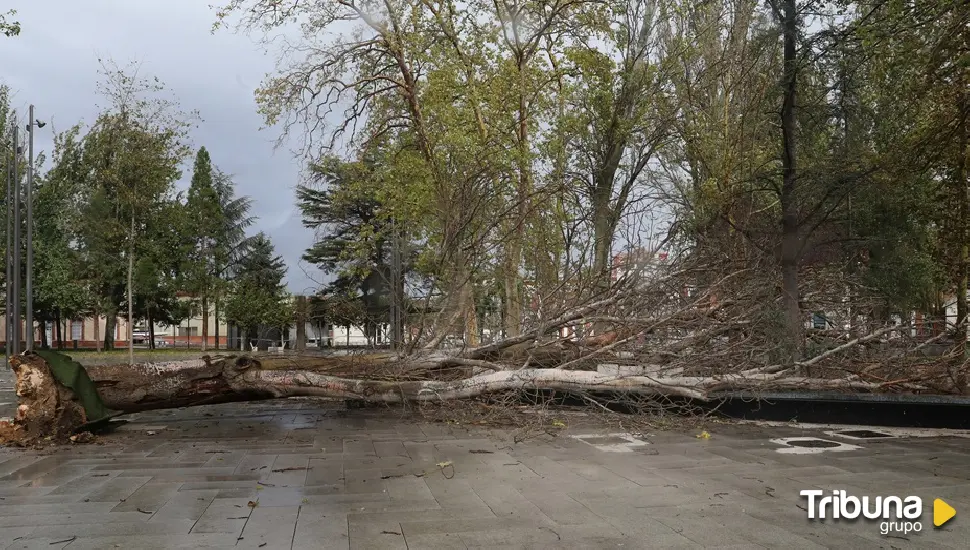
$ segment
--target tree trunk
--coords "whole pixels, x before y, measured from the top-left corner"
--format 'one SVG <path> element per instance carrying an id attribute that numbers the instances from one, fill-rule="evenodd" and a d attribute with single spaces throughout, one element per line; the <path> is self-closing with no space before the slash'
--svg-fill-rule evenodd
<path id="1" fill-rule="evenodd" d="M 147 307 L 147 320 L 149 336 L 149 350 L 155 350 L 155 343 L 154 322 L 151 307 Z"/>
<path id="2" fill-rule="evenodd" d="M 59 307 L 56 312 L 55 321 L 55 326 L 57 347 L 58 351 L 63 349 L 63 337 L 61 323 L 61 311 Z"/>
<path id="3" fill-rule="evenodd" d="M 880 390 L 884 384 L 851 378 L 825 379 L 786 376 L 784 371 L 770 373 L 767 369 L 708 377 L 655 374 L 635 376 L 558 368 L 499 369 L 477 358 L 487 346 L 455 357 L 434 351 L 401 358 L 392 353 L 353 357 L 328 357 L 224 356 L 155 364 L 92 366 L 84 369 L 96 388 L 103 405 L 109 409 L 129 413 L 147 410 L 241 401 L 302 396 L 350 399 L 390 403 L 442 401 L 472 398 L 490 393 L 528 389 L 579 392 L 601 391 L 631 396 L 674 396 L 705 401 L 716 397 L 713 392 L 728 390 L 832 389 L 866 391 Z M 12 358 L 20 402 L 14 426 L 30 439 L 68 435 L 86 421 L 73 394 L 56 382 L 46 361 L 34 353 Z M 465 368 L 467 378 L 439 380 L 414 378 L 413 374 L 452 368 Z M 354 378 L 369 371 L 398 376 L 394 381 Z M 909 390 L 926 388 L 917 384 L 899 384 Z"/>
<path id="4" fill-rule="evenodd" d="M 802 319 L 799 302 L 799 288 L 798 269 L 800 249 L 799 228 L 795 190 L 796 182 L 796 119 L 795 114 L 798 67 L 797 50 L 797 11 L 796 0 L 784 0 L 782 18 L 783 36 L 783 60 L 784 66 L 783 89 L 784 94 L 781 113 L 783 179 L 780 200 L 782 215 L 782 238 L 780 256 L 782 279 L 783 306 L 787 337 L 785 354 L 791 363 L 800 359 L 804 346 Z"/>
<path id="5" fill-rule="evenodd" d="M 128 338 L 129 364 L 134 364 L 133 329 L 133 277 L 134 263 L 135 223 L 134 213 L 132 213 L 130 220 L 130 229 L 128 259 L 127 288 L 127 299 L 128 303 L 127 322 Z"/>
<path id="6" fill-rule="evenodd" d="M 106 317 L 104 341 L 104 350 L 113 350 L 114 348 L 115 335 L 114 335 L 117 322 L 117 312 L 113 310 L 106 313 Z"/>
<path id="7" fill-rule="evenodd" d="M 307 301 L 305 296 L 298 296 L 297 300 L 296 331 L 294 348 L 299 351 L 305 350 L 306 345 L 306 321 L 307 323 L 306 313 Z"/>
<path id="8" fill-rule="evenodd" d="M 46 330 L 48 321 L 46 320 L 41 321 L 40 340 L 40 344 L 42 349 L 49 349 L 50 347 L 48 339 Z"/>
<path id="9" fill-rule="evenodd" d="M 96 350 L 100 352 L 101 350 L 100 327 L 100 314 L 97 308 L 94 311 L 94 338 L 96 345 Z"/>
<path id="10" fill-rule="evenodd" d="M 203 296 L 201 303 L 202 317 L 202 326 L 201 330 L 202 336 L 202 341 L 201 348 L 203 352 L 207 350 L 208 336 L 208 322 L 209 318 L 208 301 L 206 296 Z"/>
<path id="11" fill-rule="evenodd" d="M 967 328 L 968 302 L 967 298 L 968 272 L 970 268 L 970 255 L 968 249 L 968 215 L 970 211 L 967 183 L 967 158 L 970 153 L 970 138 L 968 138 L 968 114 L 967 95 L 964 89 L 960 91 L 958 102 L 959 118 L 959 134 L 958 151 L 954 183 L 958 205 L 958 228 L 956 235 L 959 251 L 956 281 L 957 315 L 956 324 L 956 335 L 959 351 L 964 358 L 967 352 Z"/>
<path id="12" fill-rule="evenodd" d="M 219 351 L 220 345 L 220 323 L 218 301 L 218 296 L 217 291 L 213 297 L 213 302 L 215 325 L 215 336 L 214 349 Z"/>

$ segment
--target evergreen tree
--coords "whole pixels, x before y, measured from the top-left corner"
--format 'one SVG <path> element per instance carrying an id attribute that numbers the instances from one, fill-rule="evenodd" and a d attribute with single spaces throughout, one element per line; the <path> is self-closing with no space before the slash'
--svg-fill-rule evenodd
<path id="1" fill-rule="evenodd" d="M 298 203 L 303 215 L 303 225 L 320 232 L 317 240 L 303 255 L 304 260 L 320 267 L 323 272 L 336 278 L 322 291 L 329 299 L 324 303 L 345 313 L 332 313 L 345 325 L 361 323 L 369 340 L 376 336 L 377 325 L 389 322 L 389 308 L 391 300 L 393 225 L 378 189 L 380 178 L 372 158 L 357 162 L 347 162 L 328 157 L 310 167 L 316 184 L 297 188 Z M 407 272 L 414 259 L 405 257 L 402 261 L 402 271 Z"/>
<path id="2" fill-rule="evenodd" d="M 248 339 L 256 339 L 260 350 L 265 350 L 268 346 L 269 330 L 283 327 L 289 324 L 293 316 L 293 309 L 283 281 L 286 273 L 286 267 L 281 257 L 275 254 L 273 245 L 265 234 L 259 233 L 253 238 L 250 252 L 240 262 L 226 300 L 225 309 L 226 318 L 239 326 Z"/>
<path id="3" fill-rule="evenodd" d="M 213 169 L 208 151 L 202 146 L 196 155 L 193 174 L 188 194 L 187 208 L 189 219 L 187 230 L 191 244 L 189 253 L 185 260 L 189 263 L 185 269 L 186 281 L 186 290 L 192 292 L 198 302 L 202 317 L 202 350 L 206 349 L 208 341 L 209 309 L 211 297 L 215 294 L 219 276 L 219 260 L 222 255 L 219 248 L 224 240 L 225 220 L 219 194 L 214 184 Z"/>
<path id="4" fill-rule="evenodd" d="M 217 350 L 219 345 L 220 298 L 224 295 L 228 283 L 232 278 L 241 260 L 248 252 L 253 238 L 246 235 L 246 230 L 255 222 L 255 217 L 248 215 L 252 200 L 246 196 L 236 197 L 232 176 L 214 168 L 213 175 L 213 184 L 217 194 L 221 210 L 223 226 L 219 232 L 214 255 L 216 278 L 213 296 L 213 307 L 216 320 L 215 346 Z"/>

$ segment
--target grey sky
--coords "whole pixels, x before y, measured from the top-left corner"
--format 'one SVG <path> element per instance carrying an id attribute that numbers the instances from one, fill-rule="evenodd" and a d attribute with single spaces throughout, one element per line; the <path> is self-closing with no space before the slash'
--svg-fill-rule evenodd
<path id="1" fill-rule="evenodd" d="M 51 122 L 60 131 L 79 121 L 92 122 L 104 100 L 96 94 L 100 56 L 122 63 L 140 61 L 142 74 L 158 76 L 178 97 L 184 110 L 199 110 L 203 120 L 193 132 L 194 146 L 205 145 L 217 167 L 235 176 L 238 193 L 253 198 L 253 213 L 259 218 L 254 231 L 265 231 L 287 263 L 290 292 L 309 293 L 323 277 L 315 267 L 303 264 L 299 258 L 312 241 L 312 232 L 302 227 L 294 198 L 294 186 L 299 183 L 300 165 L 286 149 L 272 150 L 279 131 L 272 129 L 259 131 L 262 121 L 256 110 L 253 92 L 266 73 L 273 70 L 273 61 L 251 38 L 226 30 L 210 33 L 216 14 L 205 0 L 7 0 L 2 10 L 15 9 L 23 30 L 17 38 L 0 40 L 0 79 L 11 87 L 13 107 L 22 112 L 33 102 L 39 119 Z M 51 125 L 37 132 L 36 149 L 51 151 Z M 183 180 L 191 176 L 191 164 L 187 164 Z"/>

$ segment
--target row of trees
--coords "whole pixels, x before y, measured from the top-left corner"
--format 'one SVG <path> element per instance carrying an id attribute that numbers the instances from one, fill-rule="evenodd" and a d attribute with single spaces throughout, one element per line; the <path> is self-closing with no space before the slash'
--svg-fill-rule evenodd
<path id="1" fill-rule="evenodd" d="M 101 327 L 96 322 L 94 338 L 110 350 L 115 344 L 115 325 L 119 317 L 148 323 L 150 345 L 154 345 L 154 324 L 176 325 L 201 313 L 203 345 L 209 341 L 208 326 L 211 317 L 223 318 L 241 327 L 247 335 L 264 325 L 280 326 L 288 320 L 289 298 L 282 283 L 286 270 L 265 234 L 246 235 L 255 218 L 249 214 L 251 199 L 237 196 L 231 176 L 215 168 L 205 147 L 197 149 L 188 193 L 178 191 L 176 184 L 182 176 L 182 167 L 192 153 L 187 136 L 196 115 L 182 111 L 157 79 L 140 78 L 135 67 L 120 68 L 106 62 L 100 91 L 109 104 L 87 128 L 80 123 L 56 134 L 51 159 L 38 158 L 34 207 L 35 293 L 33 300 L 37 323 L 53 323 L 57 344 L 63 343 L 62 321 L 92 316 L 107 318 L 105 334 L 96 334 Z M 8 88 L 0 88 L 0 133 L 9 141 L 9 127 L 16 114 L 10 110 Z M 48 346 L 46 331 L 41 331 L 42 345 Z M 216 347 L 220 336 L 216 322 Z"/>
<path id="2" fill-rule="evenodd" d="M 671 264 L 691 271 L 682 286 L 705 289 L 729 276 L 743 286 L 719 289 L 716 298 L 746 295 L 772 345 L 790 361 L 805 357 L 805 324 L 811 312 L 842 308 L 853 332 L 918 308 L 941 316 L 949 296 L 957 302 L 957 326 L 967 323 L 968 198 L 970 7 L 956 0 L 921 2 L 785 0 L 509 0 L 339 0 L 327 3 L 232 0 L 218 13 L 222 21 L 237 21 L 245 30 L 283 29 L 300 22 L 300 38 L 256 96 L 266 120 L 304 138 L 319 184 L 302 188 L 299 197 L 308 227 L 323 227 L 325 235 L 305 258 L 340 275 L 331 293 L 350 293 L 363 301 L 370 289 L 387 290 L 390 243 L 401 237 L 416 254 L 405 259 L 414 283 L 441 295 L 433 334 L 457 333 L 474 346 L 486 331 L 514 338 L 530 325 L 608 289 L 614 254 L 622 247 L 667 248 Z M 349 21 L 357 25 L 355 32 L 335 32 Z"/>

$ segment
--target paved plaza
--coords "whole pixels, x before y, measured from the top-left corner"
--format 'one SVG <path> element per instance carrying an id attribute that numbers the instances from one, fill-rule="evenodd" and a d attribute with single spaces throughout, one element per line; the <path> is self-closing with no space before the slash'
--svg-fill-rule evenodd
<path id="1" fill-rule="evenodd" d="M 407 549 L 440 548 L 967 548 L 970 542 L 970 440 L 956 432 L 914 433 L 880 430 L 894 437 L 854 439 L 822 427 L 708 423 L 706 439 L 699 429 L 624 433 L 589 416 L 562 413 L 566 428 L 556 437 L 545 435 L 517 443 L 509 430 L 424 421 L 399 409 L 344 409 L 343 403 L 309 398 L 147 412 L 127 417 L 129 422 L 96 443 L 39 450 L 0 448 L 0 548 L 124 548 Z M 922 532 L 880 534 L 880 521 L 807 520 L 807 502 L 800 489 L 844 489 L 849 495 L 920 496 L 923 503 Z M 942 498 L 957 510 L 957 516 L 941 528 L 933 528 L 933 499 Z M 786 438 L 820 438 L 831 443 L 806 447 Z"/>

